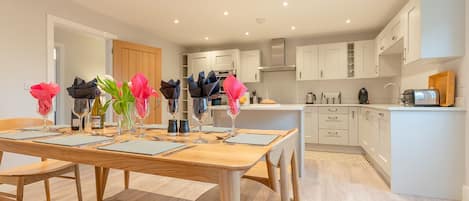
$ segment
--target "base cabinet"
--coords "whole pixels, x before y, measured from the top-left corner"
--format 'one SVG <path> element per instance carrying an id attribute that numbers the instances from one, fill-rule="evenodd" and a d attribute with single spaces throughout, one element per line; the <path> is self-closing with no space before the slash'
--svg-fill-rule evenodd
<path id="1" fill-rule="evenodd" d="M 304 131 L 305 143 L 314 143 L 314 144 L 318 143 L 318 108 L 316 107 L 306 107 L 304 111 L 304 124 L 303 122 L 304 127 Z"/>

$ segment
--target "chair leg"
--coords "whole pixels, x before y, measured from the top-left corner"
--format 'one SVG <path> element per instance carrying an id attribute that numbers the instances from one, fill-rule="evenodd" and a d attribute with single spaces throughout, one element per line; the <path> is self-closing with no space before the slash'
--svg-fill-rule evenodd
<path id="1" fill-rule="evenodd" d="M 24 179 L 23 177 L 19 177 L 17 181 L 17 185 L 16 200 L 19 201 L 23 201 L 24 184 Z"/>
<path id="2" fill-rule="evenodd" d="M 125 189 L 129 189 L 130 176 L 130 172 L 126 170 L 124 172 L 124 185 Z"/>
<path id="3" fill-rule="evenodd" d="M 296 201 L 300 201 L 300 190 L 298 168 L 296 156 L 296 153 L 293 153 L 293 154 L 291 162 L 292 183 L 293 191 L 293 200 Z"/>
<path id="4" fill-rule="evenodd" d="M 83 200 L 82 195 L 81 184 L 81 180 L 79 166 L 77 163 L 74 167 L 75 179 L 77 193 L 77 197 L 79 201 L 82 201 Z"/>
<path id="5" fill-rule="evenodd" d="M 268 161 L 267 162 L 267 168 L 269 183 L 270 187 L 274 192 L 278 192 L 278 180 L 276 172 L 276 166 L 272 164 Z"/>
<path id="6" fill-rule="evenodd" d="M 288 175 L 288 167 L 289 162 L 283 153 L 280 159 L 280 187 L 281 201 L 290 201 L 290 189 L 289 185 L 290 183 Z"/>
<path id="7" fill-rule="evenodd" d="M 50 184 L 49 179 L 45 179 L 44 181 L 44 185 L 45 189 L 46 199 L 47 201 L 51 201 L 50 194 Z"/>

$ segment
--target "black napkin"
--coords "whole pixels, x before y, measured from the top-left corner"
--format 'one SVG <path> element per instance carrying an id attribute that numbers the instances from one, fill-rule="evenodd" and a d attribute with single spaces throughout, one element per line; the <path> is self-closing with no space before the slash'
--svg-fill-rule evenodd
<path id="1" fill-rule="evenodd" d="M 200 97 L 208 97 L 218 93 L 220 89 L 219 80 L 216 76 L 215 72 L 211 71 L 208 75 L 206 79 L 205 74 L 202 70 L 199 74 L 199 76 L 197 81 L 196 83 L 192 75 L 187 78 L 189 91 L 191 96 L 195 98 Z"/>
<path id="2" fill-rule="evenodd" d="M 68 88 L 67 89 L 68 92 L 70 96 L 77 99 L 80 98 L 94 99 L 99 92 L 97 85 L 97 81 L 98 80 L 94 79 L 89 82 L 86 82 L 86 81 L 78 77 L 76 77 L 72 86 Z"/>
<path id="3" fill-rule="evenodd" d="M 161 83 L 160 91 L 166 99 L 178 99 L 180 94 L 180 80 L 175 81 L 171 79 L 167 82 L 162 80 Z"/>

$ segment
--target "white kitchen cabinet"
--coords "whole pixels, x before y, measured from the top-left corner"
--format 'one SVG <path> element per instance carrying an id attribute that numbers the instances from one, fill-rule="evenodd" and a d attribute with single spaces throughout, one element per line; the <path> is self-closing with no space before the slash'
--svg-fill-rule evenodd
<path id="1" fill-rule="evenodd" d="M 305 107 L 304 114 L 304 129 L 305 143 L 318 143 L 318 131 L 319 133 L 318 126 L 318 108 L 316 107 Z"/>
<path id="2" fill-rule="evenodd" d="M 239 74 L 241 75 L 239 77 L 242 82 L 247 83 L 253 83 L 260 82 L 261 78 L 260 77 L 260 70 L 259 72 L 258 68 L 260 65 L 261 59 L 261 55 L 260 50 L 253 50 L 249 51 L 241 51 L 240 56 L 240 62 L 241 62 Z"/>
<path id="3" fill-rule="evenodd" d="M 318 54 L 318 46 L 314 45 L 310 45 L 312 46 L 305 46 L 297 47 L 296 50 L 296 79 L 299 80 L 318 80 L 319 78 Z"/>
<path id="4" fill-rule="evenodd" d="M 348 77 L 347 58 L 347 43 L 335 43 L 329 44 L 319 45 L 318 51 L 319 55 L 318 59 L 320 79 L 345 79 Z"/>
<path id="5" fill-rule="evenodd" d="M 456 57 L 464 56 L 465 50 L 465 46 L 463 42 L 465 38 L 465 0 L 459 0 L 443 1 L 439 0 L 410 0 L 401 12 L 404 22 L 404 63 L 409 64 L 421 60 L 443 60 Z"/>
<path id="6" fill-rule="evenodd" d="M 239 60 L 240 52 L 237 48 L 232 50 L 227 50 L 213 51 L 209 53 L 212 55 L 212 63 L 211 70 L 218 71 L 231 71 L 235 69 L 238 70 L 237 68 L 239 65 Z"/>
<path id="7" fill-rule="evenodd" d="M 379 131 L 378 135 L 377 152 L 377 161 L 378 163 L 386 173 L 386 174 L 390 175 L 391 173 L 391 151 L 390 146 L 391 148 L 390 129 L 390 117 L 388 112 L 380 111 L 378 113 Z"/>
<path id="8" fill-rule="evenodd" d="M 188 60 L 189 72 L 194 75 L 194 79 L 197 79 L 198 77 L 198 73 L 201 71 L 210 71 L 210 68 L 212 60 L 210 54 L 205 52 L 200 52 L 202 53 L 197 53 L 189 54 L 188 56 Z"/>
<path id="9" fill-rule="evenodd" d="M 374 40 L 368 40 L 366 41 L 360 41 L 354 42 L 354 62 L 355 74 L 355 78 L 369 78 L 378 77 L 379 74 L 375 59 L 376 59 L 376 51 L 375 49 L 376 45 Z"/>
<path id="10" fill-rule="evenodd" d="M 371 151 L 370 150 L 370 135 L 371 125 L 369 115 L 370 117 L 370 111 L 367 109 L 362 109 L 364 108 L 360 109 L 359 118 L 359 142 L 363 149 L 367 152 Z"/>

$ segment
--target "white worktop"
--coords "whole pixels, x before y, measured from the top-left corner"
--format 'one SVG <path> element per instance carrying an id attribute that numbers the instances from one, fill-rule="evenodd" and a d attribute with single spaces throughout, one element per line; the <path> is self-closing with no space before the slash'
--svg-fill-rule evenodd
<path id="1" fill-rule="evenodd" d="M 395 111 L 446 111 L 463 112 L 467 109 L 460 107 L 407 107 L 402 105 L 392 104 L 251 104 L 247 105 L 242 105 L 240 110 L 286 110 L 284 111 L 300 110 L 298 111 L 304 110 L 305 107 L 358 107 L 374 109 L 382 110 Z M 227 110 L 229 106 L 225 105 L 221 105 L 219 106 L 211 106 L 211 109 L 216 110 Z"/>

